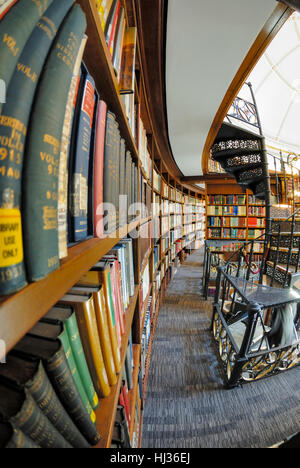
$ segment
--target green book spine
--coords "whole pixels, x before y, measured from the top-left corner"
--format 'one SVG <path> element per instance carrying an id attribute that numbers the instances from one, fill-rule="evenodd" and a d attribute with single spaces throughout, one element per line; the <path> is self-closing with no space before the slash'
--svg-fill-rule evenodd
<path id="1" fill-rule="evenodd" d="M 86 18 L 79 5 L 76 4 L 66 18 L 55 40 L 44 68 L 43 74 L 40 80 L 32 110 L 25 151 L 23 181 L 23 224 L 25 263 L 29 281 L 37 281 L 43 278 L 59 266 L 58 238 L 58 181 L 61 143 L 65 113 L 74 67 L 86 28 Z"/>
<path id="2" fill-rule="evenodd" d="M 94 410 L 98 408 L 99 404 L 99 400 L 92 381 L 87 364 L 84 353 L 80 336 L 77 324 L 76 316 L 74 312 L 71 317 L 65 322 L 67 331 L 77 368 L 84 386 L 91 405 Z"/>
<path id="3" fill-rule="evenodd" d="M 88 399 L 93 410 L 97 409 L 99 405 L 99 399 L 94 387 L 86 360 L 78 327 L 76 317 L 73 308 L 68 317 L 61 315 L 62 305 L 59 307 L 54 307 L 48 311 L 48 313 L 41 320 L 41 322 L 59 324 L 66 332 L 71 351 L 66 354 L 72 354 L 74 361 L 72 368 L 76 367 L 81 381 Z"/>
<path id="4" fill-rule="evenodd" d="M 8 423 L 0 423 L 0 448 L 13 449 L 24 449 L 41 448 L 36 444 L 28 437 L 24 433 L 18 429 L 14 429 L 12 425 Z"/>
<path id="5" fill-rule="evenodd" d="M 13 386 L 9 382 L 4 383 L 4 379 L 1 377 L 0 394 L 0 411 L 4 422 L 8 422 L 16 429 L 20 430 L 42 448 L 72 448 L 68 443 L 55 428 L 49 420 L 43 413 L 27 390 L 22 391 Z"/>
<path id="6" fill-rule="evenodd" d="M 39 20 L 21 54 L 7 91 L 6 102 L 3 106 L 0 118 L 0 143 L 2 155 L 0 169 L 0 218 L 1 222 L 0 261 L 0 295 L 10 294 L 26 286 L 26 278 L 23 257 L 23 247 L 21 217 L 21 186 L 24 150 L 30 113 L 39 77 L 58 28 L 75 0 L 54 0 L 43 16 Z M 38 49 L 35 44 L 39 44 Z"/>
<path id="7" fill-rule="evenodd" d="M 69 366 L 75 382 L 77 388 L 82 400 L 87 412 L 92 420 L 95 421 L 96 417 L 94 413 L 82 382 L 81 377 L 78 371 L 69 338 L 66 328 L 64 326 L 63 331 L 59 337 L 63 346 Z"/>
<path id="8" fill-rule="evenodd" d="M 100 439 L 100 437 L 94 424 L 84 407 L 80 396 L 75 385 L 70 369 L 66 360 L 63 348 L 62 348 L 56 353 L 54 357 L 45 364 L 47 372 L 53 385 L 56 390 L 58 395 L 71 416 L 74 422 L 87 440 L 94 446 Z"/>
<path id="9" fill-rule="evenodd" d="M 19 58 L 25 45 L 38 21 L 52 2 L 52 0 L 45 0 L 41 1 L 33 0 L 19 0 L 17 4 L 7 13 L 0 23 L 0 79 L 4 81 L 7 88 L 13 74 Z M 2 105 L 0 101 L 0 115 L 1 113 Z"/>

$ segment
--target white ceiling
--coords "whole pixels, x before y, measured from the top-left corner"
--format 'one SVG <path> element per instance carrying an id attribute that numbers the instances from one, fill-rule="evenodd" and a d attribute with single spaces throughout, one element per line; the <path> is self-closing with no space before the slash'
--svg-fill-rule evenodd
<path id="1" fill-rule="evenodd" d="M 166 90 L 169 136 L 174 158 L 183 175 L 189 176 L 202 174 L 201 160 L 204 145 L 213 120 L 222 101 L 235 75 L 259 33 L 278 3 L 274 0 L 216 0 L 212 1 L 196 0 L 169 0 L 168 11 L 166 63 Z"/>

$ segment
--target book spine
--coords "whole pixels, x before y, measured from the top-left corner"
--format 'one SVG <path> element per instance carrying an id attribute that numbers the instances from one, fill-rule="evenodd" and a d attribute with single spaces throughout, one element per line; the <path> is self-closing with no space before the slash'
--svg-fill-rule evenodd
<path id="1" fill-rule="evenodd" d="M 113 57 L 113 66 L 117 79 L 118 83 L 120 78 L 121 62 L 122 52 L 124 39 L 126 22 L 125 17 L 125 12 L 123 7 L 122 6 L 118 28 L 118 34 L 116 42 L 116 44 Z"/>
<path id="2" fill-rule="evenodd" d="M 16 4 L 18 0 L 7 0 L 9 1 L 5 1 L 3 5 L 0 8 L 0 20 L 7 14 L 12 7 Z"/>
<path id="3" fill-rule="evenodd" d="M 96 132 L 95 153 L 94 176 L 94 221 L 95 231 L 94 233 L 95 237 L 102 238 L 104 233 L 103 224 L 103 212 L 102 208 L 103 200 L 103 176 L 104 154 L 105 132 L 107 109 L 107 105 L 104 101 L 100 101 L 98 108 L 97 128 Z"/>
<path id="4" fill-rule="evenodd" d="M 24 47 L 37 23 L 40 18 L 51 4 L 53 0 L 46 0 L 42 2 L 38 2 L 34 0 L 19 0 L 14 7 L 2 19 L 0 23 L 0 79 L 4 81 L 7 87 L 8 87 L 18 61 Z M 1 115 L 2 105 L 0 102 L 0 113 Z"/>
<path id="5" fill-rule="evenodd" d="M 43 75 L 40 80 L 31 115 L 31 121 L 28 133 L 25 155 L 23 178 L 23 223 L 25 260 L 29 281 L 38 281 L 57 268 L 59 264 L 58 251 L 58 225 L 57 218 L 59 161 L 62 132 L 68 95 L 75 63 L 86 28 L 86 19 L 79 5 L 74 5 L 67 17 L 55 40 L 44 69 Z"/>
<path id="6" fill-rule="evenodd" d="M 92 421 L 85 408 L 76 387 L 73 377 L 66 359 L 63 347 L 61 346 L 57 353 L 50 359 L 44 362 L 44 366 L 52 384 L 65 409 L 66 409 L 74 423 L 88 442 L 92 445 L 96 445 L 100 441 L 100 436 L 95 426 L 95 421 Z"/>
<path id="7" fill-rule="evenodd" d="M 103 221 L 104 225 L 104 231 L 106 234 L 110 234 L 116 230 L 116 214 L 113 193 L 114 188 L 112 181 L 114 174 L 114 146 L 115 124 L 115 116 L 108 110 L 107 115 L 105 138 L 104 161 L 103 180 L 103 194 L 104 210 L 104 214 L 107 213 L 104 217 Z"/>
<path id="8" fill-rule="evenodd" d="M 113 58 L 113 55 L 115 43 L 116 30 L 117 28 L 118 20 L 120 13 L 121 4 L 120 0 L 118 0 L 118 1 L 115 14 L 113 20 L 111 32 L 109 39 L 108 46 L 108 50 L 111 58 Z"/>
<path id="9" fill-rule="evenodd" d="M 127 214 L 126 216 L 127 208 L 127 204 L 125 186 L 125 140 L 121 137 L 120 143 L 120 147 L 119 168 L 119 194 L 121 198 L 120 200 L 120 204 L 119 223 L 120 227 L 124 226 L 127 222 Z M 123 202 L 124 204 L 124 208 L 126 209 L 123 209 Z M 121 206 L 121 200 L 122 202 L 122 209 Z"/>
<path id="10" fill-rule="evenodd" d="M 13 449 L 26 449 L 41 448 L 36 444 L 20 430 L 13 427 L 11 424 L 7 423 L 0 422 L 0 448 Z"/>
<path id="11" fill-rule="evenodd" d="M 1 161 L 0 178 L 0 213 L 1 225 L 0 256 L 1 260 L 0 277 L 0 294 L 10 294 L 26 286 L 26 277 L 23 259 L 23 245 L 21 215 L 21 194 L 23 159 L 25 142 L 32 103 L 37 85 L 47 54 L 54 39 L 56 31 L 72 4 L 73 0 L 62 2 L 55 0 L 38 22 L 28 41 L 21 55 L 7 91 L 7 101 L 3 106 L 0 118 L 0 137 L 1 151 L 8 155 Z M 32 55 L 32 51 L 36 46 L 37 42 L 39 46 L 39 53 Z"/>
<path id="12" fill-rule="evenodd" d="M 109 41 L 112 30 L 113 24 L 113 20 L 116 12 L 118 0 L 113 0 L 109 11 L 104 33 L 105 35 L 106 43 L 109 44 Z"/>
<path id="13" fill-rule="evenodd" d="M 25 387 L 34 399 L 39 407 L 58 431 L 69 443 L 73 448 L 89 448 L 89 445 L 71 420 L 57 397 L 41 362 L 40 363 L 37 372 L 32 380 L 28 381 L 25 385 Z"/>
<path id="14" fill-rule="evenodd" d="M 97 409 L 99 405 L 99 399 L 92 381 L 87 364 L 84 353 L 76 319 L 75 312 L 65 323 L 69 339 L 70 344 L 73 351 L 75 362 L 87 395 L 93 410 Z"/>
<path id="15" fill-rule="evenodd" d="M 119 225 L 119 170 L 120 148 L 120 139 L 121 139 L 120 135 L 119 126 L 117 122 L 115 121 L 114 147 L 113 170 L 113 177 L 112 181 L 113 189 L 113 203 L 115 207 L 116 217 L 116 229 L 118 229 Z"/>
<path id="16" fill-rule="evenodd" d="M 120 93 L 134 93 L 134 76 L 135 64 L 136 48 L 137 32 L 136 28 L 132 27 L 130 28 L 126 28 L 122 56 L 122 60 L 120 78 Z"/>
<path id="17" fill-rule="evenodd" d="M 62 298 L 60 302 L 65 304 L 72 305 L 75 310 L 77 322 L 82 344 L 92 380 L 95 387 L 104 398 L 110 394 L 110 389 L 102 353 L 101 348 L 94 305 L 92 297 L 83 304 L 74 302 L 66 296 Z"/>
<path id="18" fill-rule="evenodd" d="M 93 121 L 94 117 L 95 101 L 95 83 L 91 76 L 87 72 L 81 105 L 81 109 L 77 131 L 76 149 L 74 154 L 69 157 L 74 157 L 73 172 L 70 176 L 72 181 L 71 195 L 71 209 L 73 232 L 72 238 L 76 242 L 82 241 L 86 239 L 88 235 L 88 189 L 89 165 L 91 150 L 91 142 Z"/>
<path id="19" fill-rule="evenodd" d="M 114 386 L 117 382 L 116 372 L 113 357 L 106 314 L 104 300 L 103 292 L 103 288 L 100 288 L 97 292 L 93 292 L 93 299 L 96 317 L 98 333 L 99 337 L 102 354 L 108 380 L 110 386 Z M 80 286 L 78 290 L 75 285 L 70 291 L 71 294 L 90 294 L 84 288 L 84 286 Z"/>
<path id="20" fill-rule="evenodd" d="M 60 153 L 60 155 L 58 189 L 58 225 L 59 247 L 59 258 L 61 259 L 67 257 L 67 247 L 68 243 L 67 234 L 68 230 L 67 221 L 68 199 L 68 158 L 72 128 L 73 114 L 74 110 L 73 105 L 77 90 L 82 59 L 87 40 L 87 36 L 85 36 L 82 41 L 74 68 L 73 75 L 69 92 L 65 115 L 63 128 L 63 132 Z"/>
<path id="21" fill-rule="evenodd" d="M 76 365 L 72 349 L 70 343 L 67 331 L 64 326 L 63 330 L 59 337 L 64 349 L 67 361 L 74 379 L 76 386 L 86 410 L 92 421 L 96 421 L 96 416 L 92 408 L 88 398 L 84 387 L 79 373 Z"/>
<path id="22" fill-rule="evenodd" d="M 48 419 L 42 412 L 28 391 L 24 389 L 24 401 L 18 413 L 11 417 L 10 416 L 9 422 L 16 428 L 20 429 L 26 435 L 42 448 L 72 448 L 70 444 L 63 438 Z"/>
<path id="23" fill-rule="evenodd" d="M 110 335 L 112 346 L 113 355 L 115 364 L 116 372 L 120 372 L 121 368 L 120 363 L 121 362 L 120 353 L 117 336 L 116 323 L 113 306 L 112 295 L 110 280 L 110 274 L 109 269 L 106 269 L 101 272 L 102 274 L 102 278 L 104 289 L 105 302 L 107 314 Z"/>

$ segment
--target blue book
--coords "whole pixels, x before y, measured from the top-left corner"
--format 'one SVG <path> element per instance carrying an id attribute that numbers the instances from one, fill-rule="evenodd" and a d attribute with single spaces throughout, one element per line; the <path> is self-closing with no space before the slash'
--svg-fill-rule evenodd
<path id="1" fill-rule="evenodd" d="M 88 211 L 89 189 L 89 170 L 93 130 L 96 102 L 95 84 L 84 64 L 82 64 L 82 74 L 84 82 L 80 104 L 80 111 L 73 129 L 74 134 L 73 145 L 70 156 L 70 218 L 70 242 L 80 242 L 84 240 L 88 237 Z"/>

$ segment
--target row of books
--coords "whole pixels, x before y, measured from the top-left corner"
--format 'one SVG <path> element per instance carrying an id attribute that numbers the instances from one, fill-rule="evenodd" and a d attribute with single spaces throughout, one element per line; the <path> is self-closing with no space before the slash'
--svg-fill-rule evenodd
<path id="1" fill-rule="evenodd" d="M 245 205 L 246 201 L 246 196 L 244 195 L 207 195 L 207 204 L 212 205 L 230 205 L 232 204 Z"/>
<path id="2" fill-rule="evenodd" d="M 98 237 L 115 232 L 118 228 L 130 222 L 129 207 L 138 201 L 141 188 L 138 184 L 138 166 L 127 149 L 116 118 L 101 98 L 92 77 L 82 61 L 87 39 L 85 34 L 86 19 L 81 7 L 72 0 L 45 0 L 41 9 L 34 0 L 19 0 L 2 19 L 0 25 L 0 37 L 17 37 L 18 54 L 14 55 L 7 46 L 7 41 L 1 40 L 0 51 L 0 76 L 7 84 L 7 100 L 1 107 L 0 126 L 0 136 L 3 154 L 0 176 L 1 219 L 0 278 L 0 295 L 11 294 L 25 287 L 28 283 L 38 281 L 59 267 L 60 261 L 68 255 L 68 247 L 92 237 Z M 20 27 L 25 10 L 29 18 L 26 33 Z M 39 43 L 39 55 L 31 54 Z M 55 32 L 49 33 L 49 23 Z M 71 38 L 73 46 L 69 53 Z M 23 70 L 31 70 L 31 75 Z"/>
<path id="3" fill-rule="evenodd" d="M 246 218 L 244 217 L 230 217 L 232 218 L 224 217 L 216 217 L 212 216 L 214 217 L 209 217 L 207 218 L 207 222 L 209 227 L 245 227 L 246 225 Z"/>
<path id="4" fill-rule="evenodd" d="M 211 205 L 207 206 L 207 215 L 210 216 L 246 216 L 246 206 L 237 206 L 239 205 L 232 206 L 226 205 L 228 206 L 216 206 Z"/>
<path id="5" fill-rule="evenodd" d="M 251 216 L 265 216 L 265 207 L 257 206 L 249 206 L 248 211 L 248 215 Z"/>
<path id="6" fill-rule="evenodd" d="M 110 395 L 111 389 L 117 382 L 117 376 L 121 371 L 121 353 L 122 337 L 125 332 L 126 309 L 134 292 L 134 277 L 132 249 L 132 239 L 125 239 L 99 262 L 72 288 L 59 301 L 17 344 L 7 355 L 6 362 L 0 365 L 0 411 L 1 415 L 0 446 L 34 446 L 46 448 L 84 448 L 95 445 L 99 442 L 101 435 L 97 432 L 95 411 L 101 404 L 101 399 Z M 128 386 L 132 385 L 132 350 L 130 341 L 125 361 L 124 378 Z"/>
<path id="7" fill-rule="evenodd" d="M 223 228 L 208 228 L 207 233 L 209 239 L 221 239 L 219 238 L 227 239 L 236 238 L 241 239 L 245 239 L 246 237 L 246 231 L 245 229 L 241 229 L 229 228 L 231 229 Z"/>
<path id="8" fill-rule="evenodd" d="M 134 93 L 134 82 L 135 62 L 137 31 L 135 27 L 126 27 L 125 9 L 121 0 L 96 0 L 97 8 L 100 16 L 102 29 L 103 29 L 108 50 L 112 63 L 120 88 L 120 93 Z"/>

